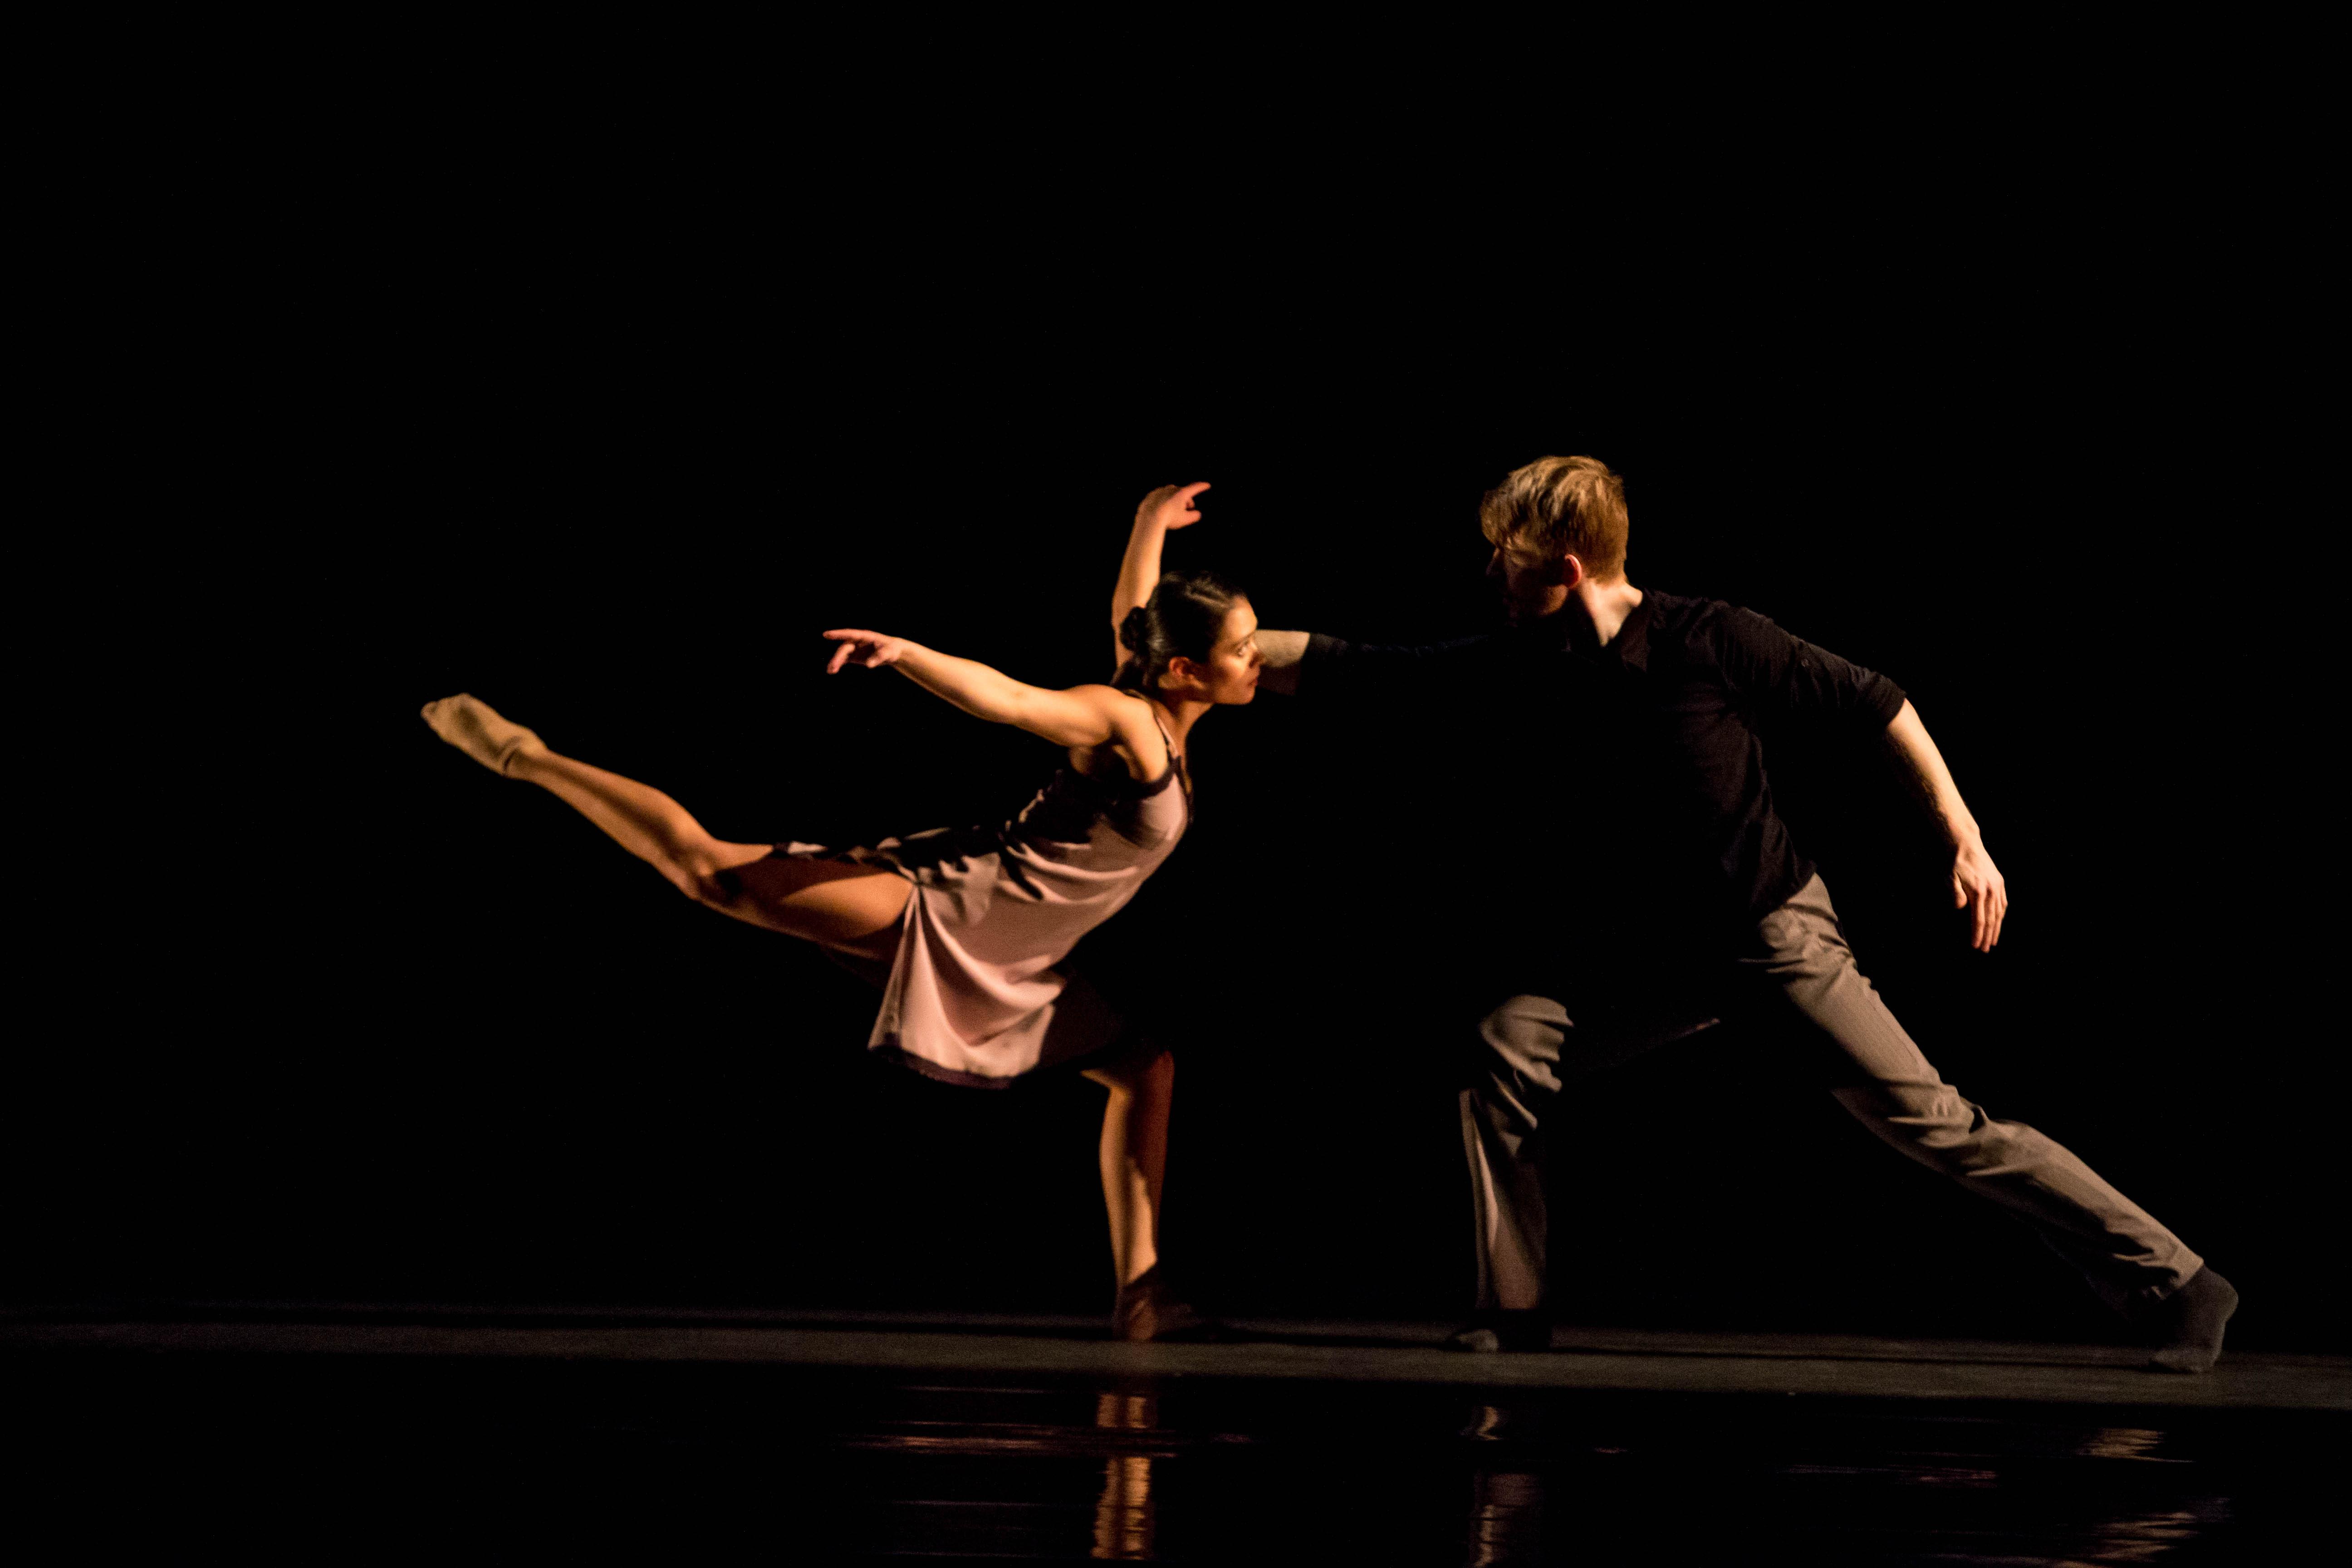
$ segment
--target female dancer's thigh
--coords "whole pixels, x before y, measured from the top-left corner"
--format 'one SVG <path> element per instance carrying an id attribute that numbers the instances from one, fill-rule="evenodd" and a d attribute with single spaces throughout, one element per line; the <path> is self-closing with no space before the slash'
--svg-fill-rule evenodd
<path id="1" fill-rule="evenodd" d="M 710 880 L 717 885 L 704 901 L 735 918 L 847 952 L 888 962 L 896 951 L 898 930 L 914 885 L 895 872 L 844 861 L 806 859 L 775 855 L 769 846 L 722 845 L 725 868 Z"/>

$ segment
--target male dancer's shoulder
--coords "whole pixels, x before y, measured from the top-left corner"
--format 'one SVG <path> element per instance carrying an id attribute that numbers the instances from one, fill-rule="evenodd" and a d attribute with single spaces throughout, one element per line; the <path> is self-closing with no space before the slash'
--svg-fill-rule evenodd
<path id="1" fill-rule="evenodd" d="M 1705 672 L 1709 679 L 1738 685 L 1776 681 L 1780 667 L 1797 661 L 1801 644 L 1766 615 L 1726 600 L 1644 590 L 1648 653 L 1654 672 L 1670 668 Z"/>
<path id="2" fill-rule="evenodd" d="M 1703 595 L 1679 595 L 1655 590 L 1644 589 L 1644 599 L 1652 607 L 1652 616 L 1654 623 L 1680 626 L 1687 626 L 1733 617 L 1749 617 L 1769 625 L 1769 618 L 1732 602 Z"/>
<path id="3" fill-rule="evenodd" d="M 1790 635 L 1769 616 L 1729 601 L 1707 597 L 1656 595 L 1659 603 L 1653 624 L 1670 630 L 1682 638 L 1702 640 L 1720 651 L 1727 648 L 1769 647 L 1790 639 Z"/>
<path id="4" fill-rule="evenodd" d="M 1726 602 L 1701 596 L 1675 594 L 1654 589 L 1643 589 L 1643 603 L 1638 613 L 1649 644 L 1654 650 L 1685 648 L 1696 643 L 1706 643 L 1727 617 L 1747 613 Z"/>

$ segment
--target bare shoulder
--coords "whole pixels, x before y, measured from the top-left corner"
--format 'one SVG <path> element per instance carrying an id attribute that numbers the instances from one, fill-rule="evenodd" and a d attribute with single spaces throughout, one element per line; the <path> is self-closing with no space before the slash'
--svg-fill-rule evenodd
<path id="1" fill-rule="evenodd" d="M 1068 695 L 1096 709 L 1108 722 L 1111 731 L 1110 743 L 1133 776 L 1146 783 L 1163 775 L 1171 762 L 1163 732 L 1149 701 L 1112 686 L 1092 684 L 1070 689 Z"/>
<path id="2" fill-rule="evenodd" d="M 1132 693 L 1107 684 L 1089 683 L 1067 689 L 1066 695 L 1095 708 L 1115 722 L 1139 722 L 1149 726 L 1152 723 L 1149 702 Z"/>

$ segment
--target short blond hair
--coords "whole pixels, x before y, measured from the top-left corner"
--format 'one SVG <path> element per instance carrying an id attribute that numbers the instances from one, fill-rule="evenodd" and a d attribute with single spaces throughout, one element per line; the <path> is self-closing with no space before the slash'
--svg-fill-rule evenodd
<path id="1" fill-rule="evenodd" d="M 1484 498 L 1480 510 L 1481 528 L 1489 542 L 1498 547 L 1515 545 L 1555 557 L 1575 553 L 1591 578 L 1604 582 L 1622 576 L 1625 563 L 1629 525 L 1622 479 L 1600 460 L 1587 456 L 1543 457 L 1515 470 Z"/>

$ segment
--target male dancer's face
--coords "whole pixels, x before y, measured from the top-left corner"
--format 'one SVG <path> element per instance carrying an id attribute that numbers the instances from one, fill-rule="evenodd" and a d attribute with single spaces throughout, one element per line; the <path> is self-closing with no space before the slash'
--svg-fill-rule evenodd
<path id="1" fill-rule="evenodd" d="M 1573 557 L 1550 557 L 1511 542 L 1496 548 L 1486 570 L 1487 578 L 1497 586 L 1507 622 L 1515 626 L 1538 620 L 1556 613 L 1564 605 L 1582 569 Z"/>

